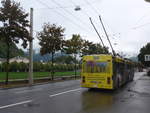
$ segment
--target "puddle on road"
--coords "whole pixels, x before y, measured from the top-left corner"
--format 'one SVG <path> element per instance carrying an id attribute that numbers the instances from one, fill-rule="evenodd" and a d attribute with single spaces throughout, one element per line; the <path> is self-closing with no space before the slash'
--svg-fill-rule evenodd
<path id="1" fill-rule="evenodd" d="M 137 94 L 144 97 L 150 97 L 150 93 L 137 91 L 135 90 L 130 89 L 130 90 L 127 91 L 132 92 L 135 94 Z"/>
<path id="2" fill-rule="evenodd" d="M 82 93 L 81 101 L 82 103 L 82 110 L 86 112 L 88 112 L 92 110 L 98 109 L 100 110 L 105 109 L 109 109 L 109 107 L 111 107 L 114 101 L 113 99 L 115 92 L 113 91 L 99 90 L 93 89 L 95 90 L 89 90 Z"/>

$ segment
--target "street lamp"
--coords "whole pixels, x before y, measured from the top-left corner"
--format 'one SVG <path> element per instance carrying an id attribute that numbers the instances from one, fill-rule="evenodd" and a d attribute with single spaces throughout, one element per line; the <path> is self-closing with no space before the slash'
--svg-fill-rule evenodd
<path id="1" fill-rule="evenodd" d="M 76 6 L 74 10 L 76 11 L 80 11 L 81 9 L 81 7 L 80 6 Z"/>

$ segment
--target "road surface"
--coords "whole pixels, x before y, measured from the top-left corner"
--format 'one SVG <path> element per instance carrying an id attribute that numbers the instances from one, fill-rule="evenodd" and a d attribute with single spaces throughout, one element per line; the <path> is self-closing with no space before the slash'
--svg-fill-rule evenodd
<path id="1" fill-rule="evenodd" d="M 144 78 L 142 78 L 145 72 L 135 73 L 135 77 L 133 82 L 131 82 L 117 91 L 99 90 L 89 90 L 86 88 L 80 88 L 80 81 L 78 80 L 73 80 L 61 82 L 47 84 L 30 87 L 17 88 L 4 90 L 0 90 L 0 113 L 149 113 L 150 109 L 150 80 L 148 80 Z"/>

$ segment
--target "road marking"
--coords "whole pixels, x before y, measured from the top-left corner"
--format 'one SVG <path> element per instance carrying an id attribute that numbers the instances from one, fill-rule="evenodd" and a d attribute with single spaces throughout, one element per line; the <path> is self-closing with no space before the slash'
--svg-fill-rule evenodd
<path id="1" fill-rule="evenodd" d="M 10 105 L 0 106 L 0 109 L 2 109 L 15 106 L 28 103 L 32 102 L 32 100 L 29 100 L 21 102 L 17 103 L 11 104 Z"/>
<path id="2" fill-rule="evenodd" d="M 53 97 L 64 94 L 71 92 L 78 91 L 82 89 L 83 88 L 77 88 L 79 89 L 70 90 L 63 92 L 62 92 L 55 94 L 49 96 L 49 97 Z"/>
<path id="3" fill-rule="evenodd" d="M 41 88 L 38 89 L 26 90 L 14 92 L 17 94 L 26 93 L 32 92 L 41 91 L 43 89 Z"/>

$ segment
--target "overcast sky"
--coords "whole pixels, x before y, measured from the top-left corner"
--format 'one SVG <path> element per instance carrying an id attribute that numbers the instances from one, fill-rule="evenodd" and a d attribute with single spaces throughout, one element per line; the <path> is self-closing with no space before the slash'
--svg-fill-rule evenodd
<path id="1" fill-rule="evenodd" d="M 104 32 L 100 23 L 98 16 L 101 15 L 103 21 L 105 26 L 113 45 L 115 50 L 118 52 L 123 52 L 127 54 L 133 55 L 134 54 L 138 54 L 140 48 L 150 41 L 150 3 L 148 3 L 143 0 L 14 0 L 20 2 L 22 7 L 24 8 L 26 12 L 29 12 L 31 7 L 35 8 L 34 9 L 34 37 L 36 33 L 36 31 L 40 31 L 42 28 L 43 23 L 47 23 L 48 22 L 63 26 L 66 30 L 65 31 L 65 35 L 66 39 L 70 39 L 72 34 L 80 34 L 84 40 L 85 39 L 95 42 L 100 42 L 100 41 L 93 28 L 91 24 L 90 25 L 89 17 L 92 17 L 92 19 L 96 26 L 99 32 L 103 38 L 105 45 L 109 47 L 109 45 L 104 34 Z M 34 45 L 34 49 L 38 49 L 39 47 L 37 39 L 35 38 Z M 73 10 L 76 6 L 80 6 L 82 10 L 78 11 Z"/>

